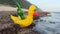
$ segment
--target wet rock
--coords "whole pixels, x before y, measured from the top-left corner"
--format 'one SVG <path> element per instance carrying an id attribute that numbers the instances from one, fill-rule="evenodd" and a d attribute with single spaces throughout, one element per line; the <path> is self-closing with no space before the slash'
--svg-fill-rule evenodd
<path id="1" fill-rule="evenodd" d="M 33 31 L 33 30 L 26 28 L 24 29 L 22 29 L 20 30 L 21 34 L 41 34 Z"/>
<path id="2" fill-rule="evenodd" d="M 31 26 L 26 28 L 21 29 L 20 27 L 20 31 L 17 27 L 17 29 L 13 26 L 16 24 L 13 24 L 13 22 L 10 17 L 10 15 L 14 15 L 17 16 L 16 12 L 13 11 L 9 12 L 11 11 L 7 12 L 9 11 L 3 11 L 5 12 L 1 11 L 0 14 L 0 23 L 2 23 L 0 26 L 1 26 L 0 29 L 1 27 L 0 33 L 3 34 L 40 34 L 38 32 L 34 32 L 32 29 L 33 25 L 34 26 L 33 24 L 31 28 Z M 18 30 L 18 31 L 17 32 L 17 30 Z"/>
<path id="3" fill-rule="evenodd" d="M 44 20 L 39 20 L 42 22 Z"/>
<path id="4" fill-rule="evenodd" d="M 56 23 L 54 22 L 48 22 L 54 24 Z"/>

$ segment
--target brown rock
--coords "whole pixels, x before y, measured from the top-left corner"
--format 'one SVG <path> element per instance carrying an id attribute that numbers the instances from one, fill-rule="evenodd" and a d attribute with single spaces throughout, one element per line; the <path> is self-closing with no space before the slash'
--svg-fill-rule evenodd
<path id="1" fill-rule="evenodd" d="M 38 12 L 38 15 L 42 17 L 47 15 L 51 13 L 47 12 Z"/>

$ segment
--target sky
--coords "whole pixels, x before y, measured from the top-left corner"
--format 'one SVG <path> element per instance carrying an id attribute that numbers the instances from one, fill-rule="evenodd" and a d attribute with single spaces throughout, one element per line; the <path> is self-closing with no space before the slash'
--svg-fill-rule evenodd
<path id="1" fill-rule="evenodd" d="M 42 10 L 45 11 L 47 11 L 50 12 L 48 11 L 53 12 L 60 12 L 60 0 L 26 0 L 28 1 L 33 4 L 34 4 Z"/>

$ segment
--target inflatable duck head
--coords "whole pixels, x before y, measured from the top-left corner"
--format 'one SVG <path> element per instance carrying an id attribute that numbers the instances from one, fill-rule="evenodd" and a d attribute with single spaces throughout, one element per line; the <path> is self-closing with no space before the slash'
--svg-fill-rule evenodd
<path id="1" fill-rule="evenodd" d="M 29 8 L 29 10 L 28 14 L 33 15 L 36 9 L 36 6 L 35 5 L 31 5 Z"/>

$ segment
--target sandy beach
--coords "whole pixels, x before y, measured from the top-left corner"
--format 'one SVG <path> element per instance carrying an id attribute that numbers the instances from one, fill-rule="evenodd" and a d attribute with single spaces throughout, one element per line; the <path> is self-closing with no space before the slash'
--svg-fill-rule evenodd
<path id="1" fill-rule="evenodd" d="M 17 8 L 16 7 L 12 7 L 7 5 L 0 5 L 0 11 L 17 11 Z M 23 8 L 22 10 L 24 11 L 28 11 L 28 10 Z"/>

